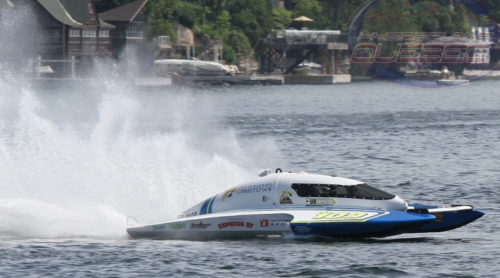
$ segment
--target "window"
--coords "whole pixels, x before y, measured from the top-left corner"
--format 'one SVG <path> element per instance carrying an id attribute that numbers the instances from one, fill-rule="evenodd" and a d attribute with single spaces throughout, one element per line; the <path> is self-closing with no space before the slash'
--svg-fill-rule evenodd
<path id="1" fill-rule="evenodd" d="M 99 30 L 99 37 L 101 38 L 105 38 L 109 37 L 109 30 Z"/>
<path id="2" fill-rule="evenodd" d="M 336 187 L 335 185 L 321 184 L 292 184 L 292 189 L 294 189 L 299 197 L 336 197 L 335 189 Z"/>
<path id="3" fill-rule="evenodd" d="M 83 32 L 82 30 L 83 34 L 82 36 L 87 38 L 90 37 L 96 37 L 96 30 L 83 30 Z"/>
<path id="4" fill-rule="evenodd" d="M 80 30 L 76 29 L 70 29 L 69 32 L 69 36 L 72 37 L 80 37 Z"/>
<path id="5" fill-rule="evenodd" d="M 327 197 L 350 198 L 364 199 L 381 200 L 385 200 L 394 198 L 395 196 L 384 191 L 373 187 L 366 184 L 362 184 L 347 186 L 342 185 L 326 184 L 292 184 L 292 189 L 296 192 L 299 197 Z"/>
<path id="6" fill-rule="evenodd" d="M 161 45 L 170 45 L 170 41 L 169 36 L 158 36 L 158 44 Z"/>
<path id="7" fill-rule="evenodd" d="M 130 23 L 128 23 L 126 29 L 126 37 L 129 38 L 134 38 L 141 39 L 143 36 L 143 27 L 142 23 L 132 22 Z"/>
<path id="8" fill-rule="evenodd" d="M 336 197 L 350 197 L 350 194 L 347 187 L 343 186 L 336 186 Z"/>
<path id="9" fill-rule="evenodd" d="M 45 43 L 52 44 L 62 43 L 62 30 L 46 30 L 41 32 L 43 32 L 43 34 Z"/>
<path id="10" fill-rule="evenodd" d="M 387 199 L 391 199 L 395 197 L 395 195 L 391 194 L 388 193 L 384 191 L 373 187 L 366 184 L 358 184 L 360 185 L 350 186 L 350 187 L 352 194 L 355 198 L 372 199 L 383 200 Z"/>

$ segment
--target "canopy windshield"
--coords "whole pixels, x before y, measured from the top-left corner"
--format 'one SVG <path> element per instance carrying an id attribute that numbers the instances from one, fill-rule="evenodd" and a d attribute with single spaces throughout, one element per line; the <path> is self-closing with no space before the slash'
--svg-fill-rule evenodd
<path id="1" fill-rule="evenodd" d="M 330 197 L 353 198 L 365 199 L 382 200 L 393 199 L 395 195 L 388 193 L 384 191 L 371 186 L 365 183 L 354 185 L 344 186 L 346 185 L 324 184 L 308 184 L 296 183 L 291 186 L 299 197 Z"/>

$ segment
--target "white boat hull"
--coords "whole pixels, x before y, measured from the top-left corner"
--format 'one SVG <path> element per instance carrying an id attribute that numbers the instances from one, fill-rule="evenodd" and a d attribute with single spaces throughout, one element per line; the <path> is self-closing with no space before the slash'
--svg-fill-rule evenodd
<path id="1" fill-rule="evenodd" d="M 223 65 L 218 63 L 214 62 L 195 60 L 166 59 L 155 61 L 155 76 L 173 75 L 172 74 L 183 76 L 215 76 L 232 75 L 235 73 Z"/>
<path id="2" fill-rule="evenodd" d="M 435 215 L 400 211 L 354 208 L 334 208 L 323 207 L 310 209 L 299 208 L 286 210 L 278 210 L 268 209 L 249 211 L 240 211 L 228 213 L 220 213 L 186 218 L 157 224 L 128 228 L 127 232 L 134 238 L 177 239 L 202 240 L 207 239 L 238 238 L 245 238 L 257 236 L 318 236 L 343 238 L 380 237 L 390 236 L 412 231 L 434 221 Z"/>
<path id="3" fill-rule="evenodd" d="M 466 85 L 470 83 L 470 81 L 465 79 L 451 79 L 453 80 L 445 79 L 440 79 L 442 80 L 438 80 L 435 82 L 439 85 Z"/>

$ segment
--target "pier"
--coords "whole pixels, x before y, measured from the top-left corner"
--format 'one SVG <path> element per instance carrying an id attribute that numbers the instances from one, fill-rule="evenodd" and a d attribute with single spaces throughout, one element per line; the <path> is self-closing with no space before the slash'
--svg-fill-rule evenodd
<path id="1" fill-rule="evenodd" d="M 278 75 L 251 75 L 249 76 L 173 76 L 172 79 L 174 85 L 237 85 L 281 85 L 285 84 L 285 77 Z"/>
<path id="2" fill-rule="evenodd" d="M 27 78 L 23 80 L 31 87 L 49 89 L 62 87 L 71 88 L 79 88 L 83 87 L 88 88 L 99 88 L 103 87 L 108 83 L 113 82 L 124 85 L 135 87 L 166 87 L 172 85 L 172 78 L 141 78 L 119 79 L 111 79 L 89 78 Z"/>
<path id="3" fill-rule="evenodd" d="M 260 73 L 279 73 L 287 75 L 293 73 L 299 68 L 304 66 L 304 62 L 314 57 L 321 61 L 319 74 L 326 75 L 344 75 L 349 74 L 350 67 L 350 63 L 348 47 L 346 43 L 346 35 L 342 35 L 340 31 L 332 30 L 279 30 L 274 33 L 269 35 L 265 42 L 266 50 L 260 58 Z M 300 78 L 297 80 L 305 80 L 311 82 L 322 78 Z M 304 74 L 307 76 L 315 75 L 311 72 L 311 74 Z"/>
<path id="4" fill-rule="evenodd" d="M 344 84 L 351 83 L 351 75 L 347 74 L 336 74 L 332 75 L 283 75 L 285 83 L 286 84 L 296 85 L 300 84 L 315 85 L 340 84 Z"/>

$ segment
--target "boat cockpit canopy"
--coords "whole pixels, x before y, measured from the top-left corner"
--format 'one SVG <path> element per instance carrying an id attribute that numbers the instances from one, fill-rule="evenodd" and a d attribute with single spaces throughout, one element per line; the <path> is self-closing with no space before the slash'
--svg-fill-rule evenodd
<path id="1" fill-rule="evenodd" d="M 383 200 L 393 199 L 395 196 L 384 191 L 371 186 L 365 183 L 354 185 L 346 185 L 324 184 L 315 184 L 295 183 L 291 185 L 292 189 L 296 192 L 299 197 L 322 197 L 353 198 L 360 199 Z"/>

